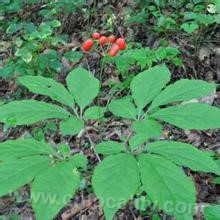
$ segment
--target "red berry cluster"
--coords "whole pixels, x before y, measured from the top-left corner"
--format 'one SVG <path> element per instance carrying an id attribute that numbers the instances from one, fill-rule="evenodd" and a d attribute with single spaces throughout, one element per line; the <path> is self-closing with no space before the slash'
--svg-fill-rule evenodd
<path id="1" fill-rule="evenodd" d="M 116 56 L 119 51 L 121 50 L 125 50 L 126 48 L 126 41 L 122 38 L 116 38 L 115 35 L 110 35 L 109 37 L 103 36 L 101 36 L 101 34 L 97 32 L 95 32 L 92 34 L 92 38 L 94 39 L 87 39 L 82 45 L 83 50 L 87 52 L 91 50 L 93 48 L 94 44 L 94 40 L 97 40 L 100 46 L 102 46 L 102 47 L 108 43 L 111 44 L 113 44 L 108 52 L 108 55 L 112 57 Z"/>

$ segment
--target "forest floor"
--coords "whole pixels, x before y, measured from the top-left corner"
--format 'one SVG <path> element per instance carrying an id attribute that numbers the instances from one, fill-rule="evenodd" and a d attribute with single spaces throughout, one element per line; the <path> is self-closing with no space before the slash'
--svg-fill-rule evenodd
<path id="1" fill-rule="evenodd" d="M 130 42 L 140 43 L 142 47 L 157 48 L 161 41 L 166 39 L 169 46 L 176 47 L 181 52 L 180 57 L 184 63 L 180 66 L 176 66 L 170 63 L 166 63 L 172 74 L 172 82 L 184 78 L 195 79 L 199 79 L 219 84 L 220 80 L 220 27 L 217 25 L 212 25 L 196 35 L 192 36 L 182 32 L 169 31 L 159 33 L 155 33 L 151 28 L 154 22 L 153 18 L 147 20 L 145 24 L 141 24 L 125 25 L 125 10 L 128 6 L 134 10 L 139 10 L 129 1 L 123 1 L 98 1 L 97 8 L 95 16 L 87 16 L 79 11 L 72 15 L 64 16 L 60 18 L 62 25 L 59 32 L 68 35 L 69 41 L 67 45 L 57 49 L 61 52 L 70 48 L 77 50 L 81 50 L 81 45 L 86 36 L 90 36 L 94 29 L 106 34 L 110 34 L 104 23 L 106 20 L 108 10 L 113 11 L 117 19 L 113 25 L 114 33 L 122 36 Z M 103 122 L 101 127 L 97 127 L 96 123 L 87 124 L 89 136 L 85 133 L 76 137 L 62 137 L 58 131 L 52 134 L 46 134 L 46 140 L 50 143 L 68 143 L 74 152 L 81 152 L 81 146 L 89 146 L 91 139 L 93 143 L 98 143 L 102 138 L 108 140 L 120 140 L 121 137 L 129 134 L 129 123 L 125 120 L 120 120 L 117 122 L 113 121 Z M 90 179 L 88 181 L 86 190 L 80 190 L 77 194 L 60 212 L 56 219 L 63 219 L 61 220 L 73 219 L 90 220 L 103 219 L 103 212 L 99 206 L 98 201 L 92 193 Z M 180 130 L 170 125 L 166 125 L 163 134 L 163 138 L 182 141 L 186 143 L 190 143 L 202 149 L 210 149 L 220 154 L 220 130 L 196 131 Z M 0 198 L 0 216 L 20 215 L 20 219 L 28 220 L 34 219 L 33 215 L 33 211 L 29 202 L 30 185 L 26 185 L 16 193 Z M 210 203 L 214 203 L 220 199 L 220 186 L 211 183 L 214 175 L 195 172 L 185 169 L 185 171 L 195 182 L 198 194 L 197 197 L 198 204 Z M 21 92 L 21 88 L 15 83 L 16 77 L 9 79 L 0 78 L 0 96 L 1 100 L 14 100 Z M 33 130 L 37 126 L 22 126 L 15 128 L 11 128 L 5 131 L 3 125 L 0 126 L 0 141 L 3 141 L 31 135 Z M 145 219 L 151 219 L 147 213 L 141 213 L 136 210 L 132 204 L 128 204 L 127 206 L 121 209 L 117 215 L 116 219 L 120 220 Z M 78 62 L 87 69 L 87 62 L 91 71 L 98 77 L 100 69 L 100 58 L 94 54 L 90 55 L 88 54 Z M 115 67 L 109 64 L 104 67 L 102 78 L 103 85 L 107 85 L 109 81 L 123 82 L 124 78 L 118 74 Z M 220 107 L 220 87 L 217 87 L 217 91 L 200 101 L 207 103 Z M 85 147 L 83 151 L 89 159 L 89 170 L 92 170 L 94 166 L 98 161 L 90 148 Z M 64 83 L 65 76 L 69 69 L 79 64 L 70 65 L 62 60 L 64 68 L 57 78 Z M 110 90 L 108 86 L 104 86 L 101 97 L 101 102 L 106 103 L 109 97 Z M 32 21 L 38 23 L 37 13 L 37 9 L 31 13 Z M 8 57 L 9 51 L 0 51 L 2 61 Z M 32 93 L 21 94 L 22 98 L 30 98 L 34 96 Z M 199 212 L 195 219 L 202 219 Z M 43 99 L 44 97 L 38 95 L 37 99 Z M 5 40 L 4 33 L 0 39 Z M 25 12 L 19 16 L 26 16 Z M 13 50 L 9 46 L 8 50 Z M 126 89 L 121 92 L 126 93 Z M 160 213 L 162 217 L 164 213 Z"/>

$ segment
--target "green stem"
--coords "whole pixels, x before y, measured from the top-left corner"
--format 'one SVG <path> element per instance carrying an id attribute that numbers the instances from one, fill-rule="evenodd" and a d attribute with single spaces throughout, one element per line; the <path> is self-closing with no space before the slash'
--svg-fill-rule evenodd
<path id="1" fill-rule="evenodd" d="M 79 116 L 77 112 L 77 109 L 75 108 L 73 108 L 73 111 L 75 115 L 79 118 Z"/>

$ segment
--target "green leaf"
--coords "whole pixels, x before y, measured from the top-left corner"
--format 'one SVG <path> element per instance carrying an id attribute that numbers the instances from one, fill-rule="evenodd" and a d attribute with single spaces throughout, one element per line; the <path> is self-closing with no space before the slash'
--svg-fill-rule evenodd
<path id="1" fill-rule="evenodd" d="M 0 143 L 0 161 L 7 161 L 24 157 L 36 155 L 50 155 L 50 154 L 54 155 L 56 152 L 50 145 L 42 142 L 39 142 L 33 139 L 21 139 L 19 140 L 11 140 Z"/>
<path id="2" fill-rule="evenodd" d="M 74 194 L 79 186 L 80 179 L 77 171 L 73 169 L 72 163 L 66 162 L 60 162 L 50 167 L 36 177 L 32 185 L 31 192 L 31 196 L 32 206 L 34 210 L 35 214 L 37 220 L 45 219 L 53 219 L 53 218 L 65 204 L 67 204 Z"/>
<path id="3" fill-rule="evenodd" d="M 98 106 L 92 106 L 94 107 L 90 107 L 85 110 L 84 116 L 87 120 L 88 119 L 94 120 L 99 119 L 104 117 L 104 113 L 106 112 L 106 108 Z"/>
<path id="4" fill-rule="evenodd" d="M 51 160 L 49 157 L 41 156 L 30 156 L 32 157 L 27 157 L 17 160 L 5 162 L 0 163 L 0 196 L 2 196 L 12 192 L 16 190 L 26 184 L 32 181 L 34 177 L 48 166 Z"/>
<path id="5" fill-rule="evenodd" d="M 118 154 L 125 151 L 125 148 L 123 144 L 115 141 L 106 141 L 102 142 L 98 144 L 97 144 L 95 149 L 96 153 L 105 155 Z"/>
<path id="6" fill-rule="evenodd" d="M 57 101 L 68 106 L 72 108 L 74 108 L 74 100 L 72 96 L 61 83 L 59 83 L 54 80 L 53 79 L 40 76 L 24 76 L 18 78 L 18 82 L 22 84 L 24 86 L 28 88 L 31 92 L 39 94 L 48 96 L 52 99 Z"/>
<path id="7" fill-rule="evenodd" d="M 147 144 L 147 149 L 149 152 L 158 154 L 165 157 L 170 160 L 179 165 L 187 167 L 195 171 L 212 172 L 218 174 L 220 174 L 220 170 L 216 163 L 215 162 L 212 157 L 211 158 L 207 152 L 199 150 L 195 147 L 189 144 L 181 143 L 182 142 L 168 141 L 158 141 L 151 143 Z"/>
<path id="8" fill-rule="evenodd" d="M 67 81 L 67 85 L 69 90 L 73 96 L 75 100 L 82 110 L 93 101 L 94 98 L 98 95 L 100 84 L 98 80 L 88 71 L 82 68 L 77 68 L 69 73 L 66 79 Z"/>
<path id="9" fill-rule="evenodd" d="M 204 210 L 205 220 L 216 220 L 220 219 L 220 205 L 210 205 L 204 208 Z"/>
<path id="10" fill-rule="evenodd" d="M 13 62 L 10 62 L 4 65 L 0 68 L 0 76 L 5 79 L 6 78 L 12 77 L 14 74 L 14 72 L 15 66 Z"/>
<path id="11" fill-rule="evenodd" d="M 197 23 L 193 22 L 186 22 L 188 23 L 184 23 L 180 26 L 185 32 L 189 33 L 192 33 L 199 28 L 199 25 Z"/>
<path id="12" fill-rule="evenodd" d="M 218 167 L 220 168 L 220 159 L 215 161 Z"/>
<path id="13" fill-rule="evenodd" d="M 205 24 L 203 25 L 207 26 L 215 22 L 215 18 L 214 16 L 200 13 L 186 12 L 184 14 L 184 18 L 187 20 L 189 20 L 193 19 L 198 23 Z"/>
<path id="14" fill-rule="evenodd" d="M 151 138 L 157 138 L 161 136 L 163 129 L 163 127 L 157 122 L 153 120 L 147 119 L 139 121 L 135 121 L 132 123 L 132 127 L 134 131 L 135 131 L 137 135 L 142 136 L 145 141 Z"/>
<path id="15" fill-rule="evenodd" d="M 104 159 L 95 169 L 92 179 L 92 184 L 95 193 L 98 198 L 103 209 L 105 214 L 106 220 L 112 220 L 116 212 L 132 198 L 140 184 L 138 167 L 136 159 L 132 156 L 128 154 L 120 154 L 118 155 L 110 156 Z"/>
<path id="16" fill-rule="evenodd" d="M 7 34 L 13 34 L 22 29 L 23 28 L 23 24 L 21 23 L 11 23 L 8 27 L 6 31 Z"/>
<path id="17" fill-rule="evenodd" d="M 160 216 L 157 214 L 153 214 L 152 219 L 153 220 L 161 220 Z"/>
<path id="18" fill-rule="evenodd" d="M 134 205 L 137 210 L 144 211 L 151 205 L 151 201 L 148 196 L 140 196 L 140 197 L 135 199 L 134 201 Z"/>
<path id="19" fill-rule="evenodd" d="M 88 161 L 86 156 L 84 154 L 80 153 L 79 153 L 77 154 L 76 154 L 70 157 L 68 160 L 71 164 L 73 167 L 77 168 L 81 168 L 85 170 L 86 170 L 87 165 Z"/>
<path id="20" fill-rule="evenodd" d="M 70 146 L 69 145 L 60 143 L 60 144 L 57 145 L 58 152 L 65 158 L 69 156 L 71 152 Z"/>
<path id="21" fill-rule="evenodd" d="M 33 57 L 30 51 L 29 53 L 27 50 L 27 52 L 22 54 L 21 57 L 22 58 L 24 62 L 29 63 L 30 63 Z"/>
<path id="22" fill-rule="evenodd" d="M 82 58 L 82 53 L 77 51 L 68 51 L 70 52 L 66 52 L 64 55 L 64 57 L 72 62 L 76 62 L 80 59 Z"/>
<path id="23" fill-rule="evenodd" d="M 50 49 L 45 52 L 41 54 L 37 58 L 37 62 L 39 67 L 38 69 L 43 72 L 50 70 L 50 71 L 53 70 L 57 72 L 59 72 L 61 70 L 62 66 L 62 64 L 59 59 L 60 59 L 60 57 L 57 51 L 55 50 Z"/>
<path id="24" fill-rule="evenodd" d="M 217 177 L 213 179 L 212 182 L 212 183 L 220 185 L 220 177 Z"/>
<path id="25" fill-rule="evenodd" d="M 116 116 L 125 118 L 130 119 L 136 119 L 137 111 L 134 105 L 129 99 L 130 98 L 123 98 L 125 99 L 112 100 L 108 107 L 111 112 Z"/>
<path id="26" fill-rule="evenodd" d="M 47 22 L 50 26 L 54 28 L 59 27 L 61 26 L 61 22 L 58 20 L 53 20 L 49 22 Z"/>
<path id="27" fill-rule="evenodd" d="M 164 65 L 158 65 L 156 66 L 151 68 L 141 73 L 134 77 L 131 83 L 130 87 L 132 92 L 132 96 L 140 112 L 149 102 L 151 102 L 155 97 L 169 81 L 170 79 L 170 72 L 166 66 Z"/>
<path id="28" fill-rule="evenodd" d="M 184 129 L 195 129 L 202 130 L 209 129 L 220 128 L 220 109 L 217 108 L 206 104 L 194 103 L 190 103 L 192 104 L 184 104 L 170 107 L 159 110 L 150 116 L 150 117 L 162 120 L 175 126 Z"/>
<path id="29" fill-rule="evenodd" d="M 146 119 L 144 120 L 139 121 L 135 121 L 132 123 L 132 127 L 135 132 L 135 135 L 130 138 L 129 142 L 129 146 L 132 150 L 133 149 L 137 147 L 145 142 L 151 138 L 158 138 L 161 136 L 163 129 L 161 125 L 157 122 L 153 120 Z"/>
<path id="30" fill-rule="evenodd" d="M 41 39 L 45 39 L 49 37 L 51 34 L 52 36 L 53 31 L 49 24 L 45 23 L 41 23 L 39 27 L 40 33 L 41 34 L 40 37 Z"/>
<path id="31" fill-rule="evenodd" d="M 22 49 L 18 49 L 15 54 L 16 56 L 21 57 L 23 61 L 27 63 L 31 62 L 33 56 L 32 55 L 30 51 L 26 48 L 20 48 Z"/>
<path id="32" fill-rule="evenodd" d="M 44 130 L 41 128 L 35 127 L 31 132 L 31 134 L 33 138 L 34 139 L 38 141 L 44 142 L 45 141 L 45 137 Z"/>
<path id="33" fill-rule="evenodd" d="M 143 187 L 155 205 L 166 212 L 168 214 L 173 215 L 179 220 L 193 220 L 193 210 L 196 200 L 196 193 L 195 188 L 192 181 L 186 176 L 182 169 L 171 162 L 167 160 L 160 156 L 147 154 L 141 154 L 139 157 L 139 163 L 141 175 L 141 179 L 143 184 Z"/>
<path id="34" fill-rule="evenodd" d="M 66 118 L 70 115 L 66 110 L 56 105 L 50 104 L 43 102 L 35 100 L 25 100 L 21 101 L 13 101 L 9 103 L 0 106 L 0 121 L 8 124 L 13 126 L 16 125 L 27 125 L 35 123 L 46 119 L 59 118 L 61 119 Z"/>
<path id="35" fill-rule="evenodd" d="M 134 151 L 135 150 L 137 149 L 135 148 L 139 148 L 141 144 L 143 144 L 145 142 L 145 138 L 141 135 L 138 135 L 136 134 L 132 136 L 129 140 L 129 149 Z"/>
<path id="36" fill-rule="evenodd" d="M 62 134 L 65 135 L 74 135 L 79 133 L 84 127 L 84 121 L 73 116 L 72 116 L 67 119 L 66 119 L 60 123 L 60 129 Z"/>
<path id="37" fill-rule="evenodd" d="M 182 79 L 166 87 L 154 100 L 151 105 L 150 109 L 152 109 L 159 106 L 178 101 L 188 101 L 195 98 L 200 98 L 208 95 L 214 91 L 215 89 L 215 85 L 211 83 L 208 83 L 204 81 L 200 80 L 194 80 Z"/>

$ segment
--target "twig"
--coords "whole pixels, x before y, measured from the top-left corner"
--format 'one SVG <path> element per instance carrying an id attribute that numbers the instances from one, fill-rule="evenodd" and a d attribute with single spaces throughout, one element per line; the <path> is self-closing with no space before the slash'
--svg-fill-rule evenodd
<path id="1" fill-rule="evenodd" d="M 95 145 L 90 136 L 87 130 L 85 130 L 86 133 L 90 143 L 91 147 L 91 149 L 95 152 Z M 98 154 L 95 153 L 95 154 L 99 162 L 101 162 L 101 160 Z"/>

